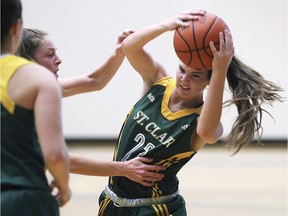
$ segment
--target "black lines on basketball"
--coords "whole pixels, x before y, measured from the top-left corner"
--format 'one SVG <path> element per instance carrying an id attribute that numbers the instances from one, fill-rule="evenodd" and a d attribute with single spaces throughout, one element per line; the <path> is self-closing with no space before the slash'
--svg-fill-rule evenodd
<path id="1" fill-rule="evenodd" d="M 174 34 L 173 43 L 176 54 L 181 61 L 189 67 L 193 69 L 202 70 L 208 70 L 212 69 L 212 65 L 213 55 L 212 51 L 210 47 L 210 41 L 213 42 L 217 50 L 219 50 L 220 40 L 219 33 L 225 31 L 228 27 L 223 20 L 219 17 L 213 14 L 209 13 L 205 13 L 205 15 L 197 20 L 189 21 L 189 26 L 185 28 L 181 27 L 177 28 Z"/>

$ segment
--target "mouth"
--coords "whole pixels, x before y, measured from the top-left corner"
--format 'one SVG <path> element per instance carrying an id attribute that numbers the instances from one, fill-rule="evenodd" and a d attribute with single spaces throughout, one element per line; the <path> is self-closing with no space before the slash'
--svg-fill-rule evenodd
<path id="1" fill-rule="evenodd" d="M 190 90 L 190 87 L 187 87 L 183 85 L 180 85 L 181 89 L 184 89 L 182 90 L 186 91 Z"/>
<path id="2" fill-rule="evenodd" d="M 59 77 L 58 73 L 59 69 L 57 68 L 54 73 L 57 78 Z"/>

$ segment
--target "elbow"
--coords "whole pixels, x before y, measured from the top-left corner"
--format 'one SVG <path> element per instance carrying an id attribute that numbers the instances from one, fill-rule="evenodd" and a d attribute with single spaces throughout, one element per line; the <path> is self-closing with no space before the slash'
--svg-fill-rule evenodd
<path id="1" fill-rule="evenodd" d="M 89 81 L 87 83 L 86 87 L 88 92 L 99 91 L 103 89 L 105 89 L 103 88 L 107 85 L 107 81 L 106 83 L 105 81 L 102 77 L 98 75 L 99 76 L 93 77 L 89 77 Z"/>
<path id="2" fill-rule="evenodd" d="M 106 87 L 107 83 L 102 82 L 101 84 L 97 83 L 99 84 L 96 84 L 92 87 L 91 88 L 92 90 L 90 91 L 100 91 L 104 89 Z"/>
<path id="3" fill-rule="evenodd" d="M 69 166 L 70 170 L 69 168 L 70 173 L 78 174 L 82 174 L 81 171 L 82 166 L 81 166 L 83 162 L 82 162 L 80 157 L 76 155 L 70 153 L 69 155 L 70 161 L 70 168 Z"/>
<path id="4" fill-rule="evenodd" d="M 209 128 L 203 127 L 204 128 L 198 127 L 197 128 L 197 133 L 201 138 L 204 141 L 208 144 L 212 144 L 216 143 L 223 134 L 224 130 L 223 131 L 223 127 L 221 123 L 215 130 Z"/>
<path id="5" fill-rule="evenodd" d="M 129 45 L 128 47 L 125 43 L 124 45 L 124 42 L 122 42 L 122 50 L 125 56 L 129 55 Z"/>
<path id="6" fill-rule="evenodd" d="M 129 43 L 127 43 L 127 37 L 121 44 L 121 48 L 125 54 L 127 51 L 128 49 L 129 51 Z"/>
<path id="7" fill-rule="evenodd" d="M 134 45 L 132 45 L 134 44 L 129 42 L 131 41 L 127 38 L 122 42 L 121 47 L 123 52 L 125 56 L 126 56 L 133 52 L 134 49 L 135 51 L 136 46 Z"/>
<path id="8" fill-rule="evenodd" d="M 72 163 L 71 162 L 69 169 L 69 171 L 70 173 L 79 174 L 79 170 L 80 170 L 78 166 Z"/>
<path id="9" fill-rule="evenodd" d="M 66 151 L 62 150 L 63 151 L 52 152 L 48 153 L 45 157 L 45 161 L 47 165 L 51 165 L 54 166 L 61 163 L 65 163 L 70 165 L 70 162 L 68 153 Z"/>
<path id="10" fill-rule="evenodd" d="M 216 138 L 209 133 L 206 133 L 202 131 L 197 131 L 197 133 L 205 143 L 209 144 L 213 144 L 219 139 L 214 139 Z"/>

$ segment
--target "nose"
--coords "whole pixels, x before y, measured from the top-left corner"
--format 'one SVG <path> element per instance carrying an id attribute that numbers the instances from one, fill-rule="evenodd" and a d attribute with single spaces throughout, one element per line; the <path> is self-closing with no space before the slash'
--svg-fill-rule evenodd
<path id="1" fill-rule="evenodd" d="M 188 78 L 187 73 L 183 73 L 185 74 L 182 74 L 181 81 L 188 81 Z"/>
<path id="2" fill-rule="evenodd" d="M 58 65 L 59 65 L 63 62 L 62 61 L 58 55 L 56 55 L 56 59 L 55 63 Z"/>

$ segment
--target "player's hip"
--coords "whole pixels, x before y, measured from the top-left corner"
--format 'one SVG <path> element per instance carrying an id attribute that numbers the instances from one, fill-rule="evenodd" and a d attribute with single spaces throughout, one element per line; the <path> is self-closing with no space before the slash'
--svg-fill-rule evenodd
<path id="1" fill-rule="evenodd" d="M 140 216 L 145 215 L 154 216 L 167 216 L 171 215 L 180 216 L 185 216 L 186 214 L 185 202 L 182 196 L 177 193 L 173 194 L 170 197 L 165 195 L 165 199 L 161 200 L 164 202 L 152 203 L 151 202 L 147 205 L 148 202 L 143 202 L 146 204 L 142 206 L 137 205 L 133 205 L 133 199 L 129 199 L 125 200 L 126 202 L 126 206 L 122 206 L 118 203 L 117 203 L 110 199 L 104 191 L 99 198 L 99 206 L 100 204 L 98 216 L 106 216 L 110 215 L 125 216 L 129 215 L 130 216 Z M 129 207 L 129 200 L 131 201 L 131 205 Z M 166 197 L 168 199 L 165 201 Z M 143 201 L 148 201 L 147 199 Z"/>

